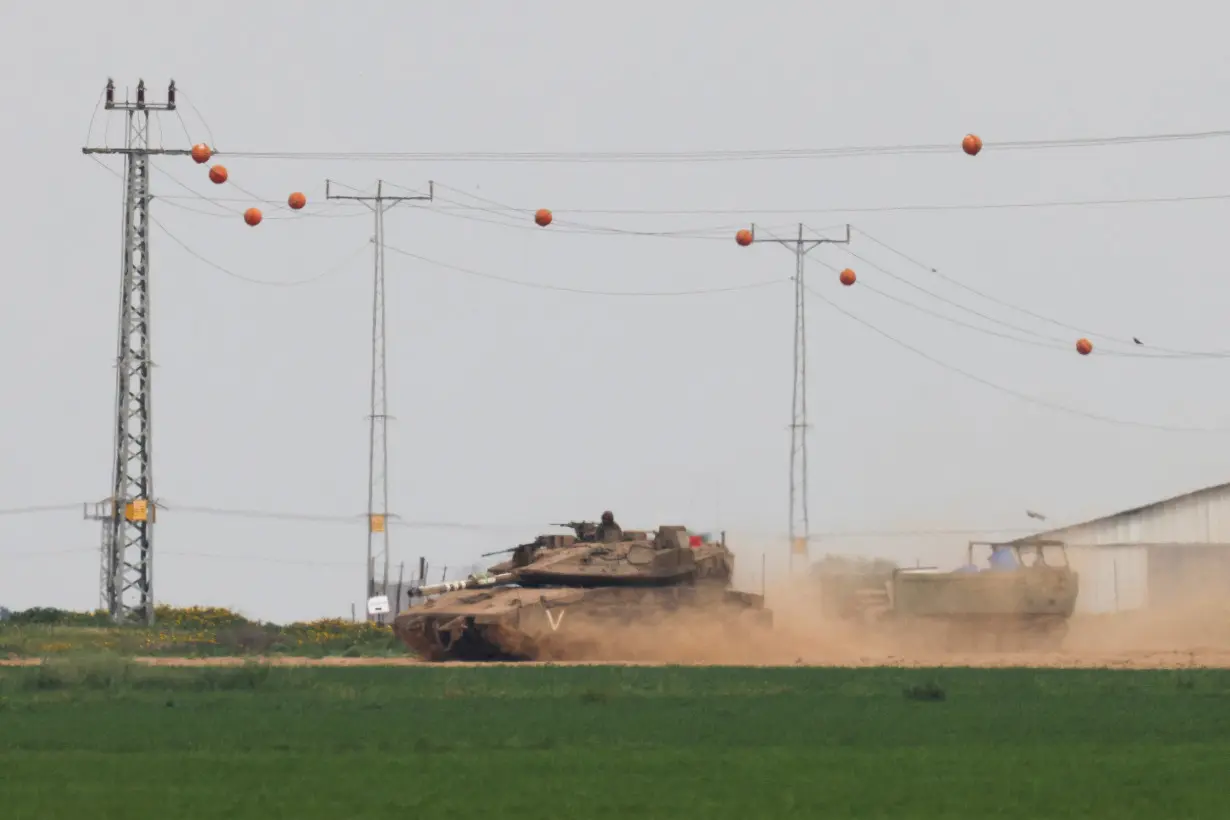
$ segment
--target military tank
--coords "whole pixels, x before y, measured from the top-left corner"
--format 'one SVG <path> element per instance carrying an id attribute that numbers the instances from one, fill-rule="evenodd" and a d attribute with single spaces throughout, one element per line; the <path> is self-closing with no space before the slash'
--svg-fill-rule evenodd
<path id="1" fill-rule="evenodd" d="M 571 527 L 573 535 L 549 534 L 501 552 L 512 552 L 510 558 L 464 580 L 412 587 L 409 607 L 394 618 L 393 631 L 410 650 L 429 661 L 562 660 L 591 648 L 606 629 L 631 626 L 669 628 L 671 615 L 682 612 L 696 613 L 732 629 L 772 625 L 772 613 L 764 607 L 764 596 L 737 591 L 731 587 L 735 558 L 724 541 L 690 533 L 684 526 L 661 526 L 655 531 L 621 531 L 616 538 L 601 537 L 595 523 L 576 521 L 554 526 Z"/>
<path id="2" fill-rule="evenodd" d="M 1059 648 L 1066 636 L 1079 591 L 1079 576 L 1068 563 L 1066 545 L 1061 541 L 1031 540 L 1013 543 L 969 542 L 966 565 L 952 572 L 926 567 L 902 568 L 885 561 L 855 561 L 832 559 L 820 562 L 815 571 L 820 584 L 822 608 L 827 616 L 860 622 L 908 639 L 939 629 L 948 648 L 956 650 L 1034 650 Z M 984 552 L 1009 559 L 985 568 L 978 566 L 975 559 Z"/>

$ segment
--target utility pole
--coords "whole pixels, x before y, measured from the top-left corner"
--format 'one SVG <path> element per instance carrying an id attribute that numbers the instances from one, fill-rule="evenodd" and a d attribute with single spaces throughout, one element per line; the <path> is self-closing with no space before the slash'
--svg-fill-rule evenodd
<path id="1" fill-rule="evenodd" d="M 190 149 L 150 148 L 151 113 L 176 110 L 176 89 L 173 79 L 168 85 L 166 103 L 147 102 L 144 80 L 138 80 L 135 101 L 115 102 L 115 84 L 108 78 L 105 94 L 105 111 L 125 111 L 127 127 L 124 148 L 83 147 L 83 154 L 117 154 L 125 157 L 125 175 L 122 279 L 120 299 L 114 418 L 114 440 L 111 497 L 87 507 L 86 518 L 102 521 L 100 603 L 117 623 L 134 621 L 154 623 L 153 559 L 155 511 L 152 475 L 150 319 L 149 192 L 150 157 L 156 155 L 190 155 Z"/>
<path id="2" fill-rule="evenodd" d="M 847 224 L 845 239 L 815 238 L 804 238 L 804 225 L 800 222 L 796 239 L 756 238 L 754 224 L 740 239 L 740 245 L 766 241 L 793 247 L 795 257 L 794 296 L 793 372 L 789 496 L 789 569 L 793 571 L 795 555 L 807 556 L 810 533 L 808 506 L 808 456 L 806 435 L 809 426 L 807 412 L 806 326 L 805 315 L 805 258 L 807 253 L 821 244 L 849 244 L 850 230 Z"/>
<path id="3" fill-rule="evenodd" d="M 369 456 L 366 601 L 376 595 L 376 562 L 380 560 L 384 566 L 380 593 L 387 596 L 390 558 L 388 528 L 388 454 L 386 430 L 387 416 L 387 379 L 385 337 L 385 278 L 384 213 L 399 204 L 411 201 L 431 201 L 434 196 L 434 184 L 429 182 L 429 195 L 391 196 L 383 195 L 383 181 L 377 180 L 376 195 L 334 195 L 331 191 L 331 181 L 326 179 L 326 199 L 357 201 L 373 210 L 375 224 L 371 378 L 369 428 Z M 367 620 L 386 621 L 386 614 L 375 615 L 365 606 Z M 396 616 L 395 606 L 387 615 Z"/>

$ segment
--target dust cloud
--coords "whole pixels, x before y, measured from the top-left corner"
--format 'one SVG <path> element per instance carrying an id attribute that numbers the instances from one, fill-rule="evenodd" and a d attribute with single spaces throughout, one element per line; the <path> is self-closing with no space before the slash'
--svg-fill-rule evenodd
<path id="1" fill-rule="evenodd" d="M 818 590 L 805 582 L 779 583 L 766 589 L 766 605 L 774 614 L 771 628 L 744 622 L 732 626 L 714 612 L 665 613 L 640 624 L 620 627 L 591 627 L 571 633 L 568 644 L 551 653 L 563 661 L 649 664 L 778 666 L 785 665 L 862 667 L 871 666 L 931 667 L 944 666 L 1092 668 L 1230 668 L 1230 606 L 1213 591 L 1165 605 L 1159 603 L 1140 611 L 1101 615 L 1074 615 L 1067 636 L 1058 650 L 1001 652 L 990 649 L 976 652 L 948 650 L 945 629 L 938 625 L 856 622 L 831 619 L 821 613 Z"/>
<path id="2" fill-rule="evenodd" d="M 1230 606 L 1219 583 L 1191 583 L 1180 594 L 1152 601 L 1146 609 L 1128 612 L 1075 616 L 1060 650 L 1028 652 L 955 652 L 947 650 L 944 629 L 920 625 L 841 621 L 823 617 L 816 585 L 803 580 L 768 585 L 765 604 L 773 613 L 773 625 L 766 627 L 742 620 L 733 624 L 715 612 L 698 611 L 651 614 L 634 624 L 619 627 L 573 624 L 567 642 L 554 647 L 542 659 L 517 665 L 556 664 L 803 666 L 865 667 L 878 666 L 913 667 L 965 666 L 969 667 L 1144 668 L 1230 668 Z M 335 658 L 315 659 L 280 657 L 258 659 L 278 665 L 375 666 L 424 665 L 414 658 Z M 161 665 L 209 666 L 239 664 L 254 658 L 134 658 L 138 661 Z M 38 664 L 38 659 L 0 659 L 0 666 Z M 446 666 L 492 665 L 445 661 Z"/>

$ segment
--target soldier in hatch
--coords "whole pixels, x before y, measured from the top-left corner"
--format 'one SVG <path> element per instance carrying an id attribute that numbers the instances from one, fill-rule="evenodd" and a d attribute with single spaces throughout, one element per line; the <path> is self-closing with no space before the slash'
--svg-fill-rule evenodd
<path id="1" fill-rule="evenodd" d="M 601 520 L 596 529 L 595 536 L 595 541 L 606 543 L 614 543 L 622 540 L 622 530 L 615 521 L 613 513 L 609 511 L 604 511 L 601 517 Z"/>

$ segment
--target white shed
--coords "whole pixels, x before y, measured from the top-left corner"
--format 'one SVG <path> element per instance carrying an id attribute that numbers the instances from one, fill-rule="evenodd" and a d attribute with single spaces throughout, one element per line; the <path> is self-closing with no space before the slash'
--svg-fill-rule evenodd
<path id="1" fill-rule="evenodd" d="M 1068 547 L 1070 562 L 1080 575 L 1080 593 L 1077 604 L 1077 612 L 1098 613 L 1138 609 L 1188 599 L 1193 595 L 1219 594 L 1223 599 L 1230 599 L 1230 483 L 1224 483 L 1093 520 L 1030 536 L 1063 541 Z"/>

